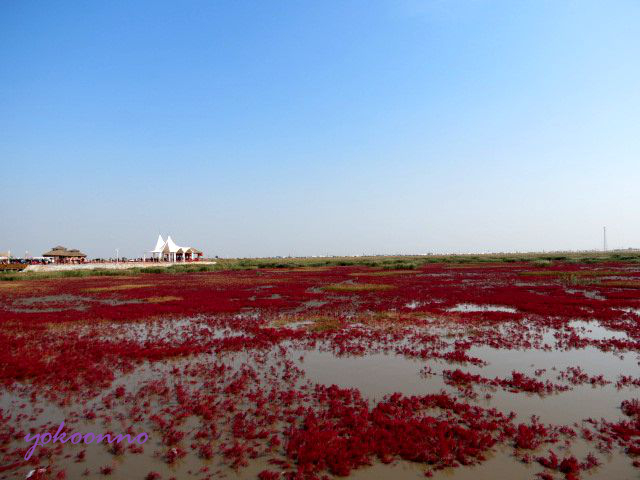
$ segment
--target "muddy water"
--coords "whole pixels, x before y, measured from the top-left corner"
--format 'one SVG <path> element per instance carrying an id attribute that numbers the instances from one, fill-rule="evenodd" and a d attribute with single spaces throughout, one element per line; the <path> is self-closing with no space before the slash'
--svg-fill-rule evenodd
<path id="1" fill-rule="evenodd" d="M 590 418 L 614 421 L 623 417 L 619 407 L 621 401 L 637 398 L 637 390 L 630 388 L 616 389 L 615 383 L 619 375 L 640 375 L 638 357 L 634 352 L 622 355 L 601 351 L 595 348 L 550 351 L 539 349 L 513 350 L 477 346 L 471 348 L 468 354 L 488 362 L 483 366 L 451 364 L 440 360 L 417 360 L 394 354 L 377 353 L 360 356 L 336 356 L 331 352 L 320 350 L 292 351 L 293 357 L 302 357 L 297 362 L 311 382 L 357 388 L 373 404 L 394 391 L 413 396 L 443 391 L 456 394 L 455 388 L 445 384 L 442 374 L 443 370 L 457 368 L 489 378 L 507 378 L 515 369 L 537 379 L 570 386 L 571 390 L 542 396 L 526 392 L 514 393 L 498 388 L 475 386 L 479 397 L 465 401 L 489 408 L 494 407 L 503 412 L 515 412 L 518 421 L 528 422 L 533 414 L 544 423 L 563 425 L 581 425 L 583 420 Z M 454 479 L 500 478 L 531 478 L 542 469 L 536 464 L 526 465 L 516 459 L 506 450 L 497 450 L 481 465 L 437 472 L 433 478 Z M 583 478 L 600 479 L 630 479 L 639 477 L 627 456 L 615 451 L 610 454 L 596 454 L 602 465 L 591 471 L 583 473 Z M 397 462 L 391 465 L 376 464 L 353 473 L 351 478 L 401 478 L 419 478 L 425 475 L 422 467 L 405 462 Z M 572 385 L 558 378 L 559 373 L 569 367 L 580 367 L 588 376 L 602 375 L 612 383 L 604 386 Z M 571 326 L 590 338 L 624 338 L 626 334 L 607 330 L 596 322 L 574 322 Z M 569 448 L 552 446 L 558 455 L 573 455 L 582 460 L 594 447 L 577 441 Z M 432 374 L 426 375 L 421 371 L 428 364 Z M 532 455 L 547 455 L 547 448 Z M 545 337 L 553 338 L 549 331 Z"/>
<path id="2" fill-rule="evenodd" d="M 507 378 L 515 370 L 544 381 L 560 382 L 556 378 L 560 370 L 579 365 L 589 376 L 602 374 L 613 383 L 605 386 L 576 385 L 571 390 L 542 396 L 525 392 L 513 393 L 501 389 L 477 387 L 478 392 L 491 394 L 491 399 L 485 399 L 481 394 L 475 402 L 484 407 L 495 407 L 502 411 L 516 413 L 521 421 L 527 421 L 534 414 L 544 423 L 569 424 L 589 418 L 616 420 L 622 416 L 618 406 L 623 400 L 637 398 L 637 392 L 632 389 L 616 389 L 615 380 L 619 374 L 637 375 L 640 370 L 633 355 L 627 355 L 624 359 L 592 349 L 563 352 L 549 352 L 541 350 L 502 350 L 485 347 L 473 347 L 469 353 L 486 361 L 488 365 L 482 367 L 470 366 L 463 367 L 438 360 L 429 362 L 432 374 L 422 375 L 421 370 L 428 363 L 391 354 L 374 354 L 352 357 L 337 357 L 330 352 L 315 350 L 308 352 L 294 352 L 292 358 L 303 357 L 297 362 L 311 382 L 328 385 L 335 384 L 344 388 L 356 388 L 373 402 L 379 401 L 386 395 L 397 392 L 407 395 L 419 395 L 436 393 L 442 390 L 455 394 L 455 389 L 445 384 L 442 374 L 442 370 L 460 368 L 465 371 L 491 378 Z M 547 368 L 544 375 L 536 376 L 534 371 Z"/>
<path id="3" fill-rule="evenodd" d="M 533 478 L 538 469 L 534 466 L 514 461 L 506 449 L 493 451 L 486 455 L 487 460 L 479 465 L 453 469 L 447 469 L 434 473 L 432 478 L 439 479 L 471 480 L 488 479 L 528 479 Z M 388 465 L 377 463 L 369 467 L 360 469 L 352 473 L 349 478 L 356 480 L 378 479 L 394 479 L 405 480 L 425 478 L 424 468 L 413 463 L 402 461 L 393 463 Z"/>
<path id="4" fill-rule="evenodd" d="M 513 350 L 474 346 L 468 354 L 488 362 L 483 366 L 463 365 L 437 360 L 418 360 L 394 354 L 376 353 L 360 356 L 337 356 L 325 349 L 288 348 L 286 356 L 305 372 L 304 379 L 311 382 L 357 389 L 373 403 L 394 392 L 400 392 L 406 395 L 438 393 L 441 389 L 456 395 L 457 390 L 445 384 L 442 374 L 443 370 L 456 368 L 490 378 L 510 376 L 514 369 L 529 376 L 558 383 L 557 374 L 566 368 L 579 366 L 589 375 L 602 375 L 613 384 L 594 387 L 589 385 L 573 386 L 570 391 L 544 396 L 534 394 L 509 392 L 502 389 L 477 386 L 478 398 L 465 401 L 516 413 L 519 421 L 527 421 L 531 415 L 538 415 L 542 422 L 567 425 L 592 417 L 613 420 L 621 417 L 619 406 L 622 400 L 637 397 L 637 390 L 629 388 L 615 389 L 615 381 L 619 375 L 640 375 L 637 355 L 631 352 L 622 356 L 591 348 L 564 350 L 520 349 Z M 243 479 L 256 478 L 259 471 L 268 468 L 267 459 L 255 459 L 245 468 L 235 471 L 223 465 L 220 459 L 204 460 L 191 453 L 170 467 L 153 453 L 162 448 L 157 438 L 150 438 L 143 454 L 114 456 L 102 446 L 85 447 L 87 460 L 78 464 L 71 459 L 66 466 L 68 479 L 81 479 L 87 467 L 94 474 L 101 466 L 112 465 L 116 471 L 108 478 L 119 479 L 142 478 L 150 471 L 157 471 L 164 477 L 191 478 L 203 468 L 215 478 Z M 489 478 L 532 478 L 543 469 L 535 463 L 527 465 L 514 458 L 509 448 L 499 447 L 487 454 L 487 460 L 479 465 L 435 472 L 434 478 L 457 480 Z M 197 327 L 203 334 L 218 338 L 238 334 L 230 329 L 215 329 L 199 324 L 198 317 L 170 321 L 130 324 L 120 332 L 130 340 L 143 342 L 152 337 L 174 338 Z M 387 465 L 378 463 L 352 472 L 350 478 L 359 479 L 424 479 L 424 466 L 402 461 Z M 593 471 L 581 474 L 583 479 L 630 479 L 639 478 L 628 457 L 615 452 L 609 455 L 597 454 L 602 465 Z M 144 364 L 133 373 L 120 377 L 114 386 L 123 384 L 132 390 L 148 379 L 167 377 L 174 364 Z M 596 322 L 572 322 L 570 326 L 578 330 L 581 335 L 592 338 L 626 338 L 626 334 L 608 330 Z M 40 401 L 37 406 L 45 409 L 39 414 L 53 424 L 74 414 Z M 556 445 L 551 448 L 559 455 L 575 454 L 581 461 L 594 448 L 578 441 L 566 451 Z M 218 360 L 237 367 L 252 357 L 241 352 Z M 92 422 L 83 420 L 73 424 L 72 431 L 84 432 L 103 430 Z M 0 400 L 2 407 L 11 409 L 21 402 L 19 398 L 5 395 Z M 122 433 L 127 425 L 115 418 L 111 430 Z M 80 446 L 69 446 L 71 458 L 84 448 Z M 31 468 L 23 468 L 13 478 L 23 478 Z M 553 344 L 553 331 L 544 334 L 545 342 Z M 426 375 L 421 371 L 427 364 L 433 373 Z M 544 448 L 533 455 L 546 455 L 548 448 Z M 536 370 L 547 369 L 543 374 L 536 376 Z M 262 368 L 266 369 L 272 364 L 266 363 Z M 483 398 L 488 393 L 492 398 Z"/>
<path id="5" fill-rule="evenodd" d="M 303 369 L 308 379 L 315 383 L 330 385 L 334 384 L 343 388 L 357 388 L 365 398 L 369 399 L 373 402 L 380 401 L 385 396 L 391 393 L 398 392 L 408 395 L 414 395 L 436 393 L 445 387 L 441 376 L 435 376 L 426 378 L 420 374 L 420 370 L 424 367 L 425 363 L 391 354 L 372 354 L 361 356 L 347 356 L 337 357 L 330 352 L 315 350 L 310 351 L 292 351 L 292 358 L 297 359 L 298 366 Z M 300 362 L 299 357 L 304 358 Z"/>
<path id="6" fill-rule="evenodd" d="M 630 339 L 626 332 L 616 331 L 610 330 L 595 321 L 590 322 L 576 320 L 569 322 L 569 326 L 577 331 L 580 335 L 590 339 L 603 340 L 615 339 L 626 340 Z"/>

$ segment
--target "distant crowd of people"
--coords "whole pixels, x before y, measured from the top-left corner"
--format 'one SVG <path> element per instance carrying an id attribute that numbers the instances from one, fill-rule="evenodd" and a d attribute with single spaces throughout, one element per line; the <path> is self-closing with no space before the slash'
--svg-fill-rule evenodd
<path id="1" fill-rule="evenodd" d="M 15 264 L 38 265 L 43 265 L 53 263 L 53 260 L 48 258 L 39 258 L 41 257 L 33 258 L 12 258 L 14 257 L 1 261 L 0 263 L 11 264 Z"/>

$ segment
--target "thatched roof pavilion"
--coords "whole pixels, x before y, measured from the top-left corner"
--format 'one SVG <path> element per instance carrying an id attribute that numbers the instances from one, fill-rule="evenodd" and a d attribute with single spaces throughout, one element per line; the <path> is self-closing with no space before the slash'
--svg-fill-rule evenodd
<path id="1" fill-rule="evenodd" d="M 62 246 L 57 246 L 52 248 L 49 252 L 43 253 L 42 257 L 52 257 L 56 263 L 78 263 L 83 262 L 87 255 L 81 252 L 77 249 L 68 249 Z"/>

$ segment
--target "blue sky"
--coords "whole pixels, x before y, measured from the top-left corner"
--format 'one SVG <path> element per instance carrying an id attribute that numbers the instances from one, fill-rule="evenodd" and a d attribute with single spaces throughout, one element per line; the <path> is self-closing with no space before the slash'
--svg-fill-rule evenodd
<path id="1" fill-rule="evenodd" d="M 610 247 L 640 246 L 640 3 L 636 1 L 280 1 L 176 2 L 154 0 L 134 2 L 0 2 L 0 250 L 38 254 L 57 243 L 82 249 L 92 256 L 139 255 L 153 247 L 158 233 L 170 233 L 177 243 L 198 245 L 207 255 L 236 256 L 510 251 L 601 248 L 602 225 L 608 225 Z"/>

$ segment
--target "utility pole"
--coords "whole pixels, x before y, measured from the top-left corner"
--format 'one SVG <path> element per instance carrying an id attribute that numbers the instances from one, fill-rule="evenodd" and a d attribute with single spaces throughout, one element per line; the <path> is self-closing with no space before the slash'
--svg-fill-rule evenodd
<path id="1" fill-rule="evenodd" d="M 119 249 L 117 248 L 115 249 L 116 253 L 116 263 L 118 263 L 119 259 Z"/>
<path id="2" fill-rule="evenodd" d="M 603 229 L 603 251 L 607 252 L 607 243 L 606 230 L 606 226 L 604 226 Z"/>

